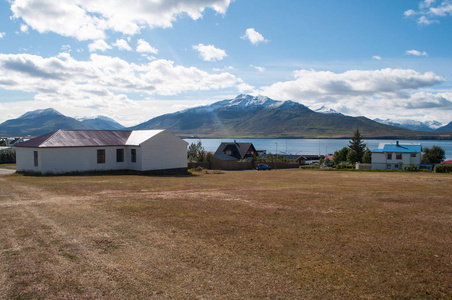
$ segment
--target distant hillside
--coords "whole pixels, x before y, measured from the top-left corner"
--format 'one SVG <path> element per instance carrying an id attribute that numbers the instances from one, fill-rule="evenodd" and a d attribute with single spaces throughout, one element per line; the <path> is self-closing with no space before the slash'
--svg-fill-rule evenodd
<path id="1" fill-rule="evenodd" d="M 120 130 L 126 128 L 114 120 L 108 117 L 102 116 L 98 116 L 94 118 L 90 118 L 80 119 L 81 122 L 86 125 L 93 129 L 102 130 Z"/>
<path id="2" fill-rule="evenodd" d="M 452 132 L 452 122 L 450 122 L 450 123 L 446 125 L 435 130 L 437 132 Z"/>
<path id="3" fill-rule="evenodd" d="M 42 135 L 60 129 L 90 129 L 90 127 L 73 118 L 68 117 L 51 108 L 47 109 L 44 109 L 28 112 L 16 119 L 8 120 L 0 124 L 0 135 L 21 136 L 29 135 L 34 136 Z"/>
<path id="4" fill-rule="evenodd" d="M 120 129 L 125 128 L 116 122 L 106 117 L 99 117 L 95 119 L 90 119 L 82 121 L 77 120 L 74 118 L 68 117 L 51 108 L 44 109 L 28 112 L 16 119 L 8 120 L 0 124 L 0 135 L 5 136 L 25 136 L 29 135 L 33 136 L 37 136 L 62 129 Z"/>
<path id="5" fill-rule="evenodd" d="M 255 97 L 248 95 L 240 95 L 233 99 L 220 101 L 211 105 L 193 108 L 178 112 L 157 117 L 131 128 L 132 129 L 152 129 L 165 128 L 177 134 L 185 136 L 214 137 L 298 137 L 309 138 L 314 137 L 329 138 L 350 137 L 355 129 L 359 128 L 363 136 L 368 138 L 375 137 L 384 137 L 423 138 L 438 135 L 434 133 L 425 133 L 382 124 L 363 117 L 352 117 L 339 114 L 328 114 L 315 112 L 303 105 L 292 101 L 277 101 L 261 96 Z"/>

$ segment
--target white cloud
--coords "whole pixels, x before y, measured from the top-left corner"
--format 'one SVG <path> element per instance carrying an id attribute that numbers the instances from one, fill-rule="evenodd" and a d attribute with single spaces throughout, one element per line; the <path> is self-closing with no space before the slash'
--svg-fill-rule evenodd
<path id="1" fill-rule="evenodd" d="M 425 52 L 421 52 L 417 50 L 408 50 L 407 52 L 406 50 L 406 55 L 421 56 L 429 57 L 428 56 L 428 54 L 424 51 Z"/>
<path id="2" fill-rule="evenodd" d="M 419 7 L 421 9 L 428 8 L 437 0 L 425 0 L 422 2 L 420 2 Z"/>
<path id="3" fill-rule="evenodd" d="M 126 95 L 133 94 L 142 94 L 146 96 L 167 96 L 180 94 L 184 92 L 230 89 L 237 89 L 243 84 L 242 80 L 227 72 L 212 74 L 196 68 L 176 65 L 172 61 L 161 59 L 142 64 L 130 63 L 119 58 L 96 54 L 91 54 L 90 59 L 85 61 L 79 61 L 71 57 L 69 53 L 62 53 L 57 57 L 44 58 L 40 56 L 27 54 L 0 54 L 0 89 L 34 93 L 34 99 L 46 103 L 53 103 L 57 106 L 64 107 L 92 108 L 98 110 L 108 109 L 115 111 L 133 108 L 139 110 L 140 106 Z"/>
<path id="4" fill-rule="evenodd" d="M 46 32 L 54 32 L 60 35 L 74 37 L 80 40 L 97 40 L 106 38 L 105 30 L 110 30 L 131 35 L 139 33 L 142 27 L 169 27 L 180 17 L 188 16 L 195 20 L 201 18 L 204 11 L 209 8 L 219 13 L 224 14 L 229 6 L 231 0 L 201 0 L 143 1 L 132 1 L 112 0 L 106 5 L 104 0 L 11 0 L 11 9 L 13 13 L 13 17 L 17 19 L 21 18 L 27 25 L 41 33 Z"/>
<path id="5" fill-rule="evenodd" d="M 213 45 L 205 45 L 201 43 L 200 44 L 192 46 L 194 50 L 198 50 L 200 57 L 205 61 L 215 62 L 218 61 L 223 60 L 227 55 L 225 51 L 221 49 L 217 48 Z"/>
<path id="6" fill-rule="evenodd" d="M 0 40 L 2 37 L 3 39 L 6 34 L 5 32 L 4 32 L 0 32 Z"/>
<path id="7" fill-rule="evenodd" d="M 382 58 L 381 57 L 376 55 L 377 56 L 373 56 L 372 58 L 377 60 L 381 60 Z"/>
<path id="8" fill-rule="evenodd" d="M 253 65 L 249 65 L 254 68 L 260 72 L 264 72 L 265 70 L 265 68 L 263 67 L 255 66 Z"/>
<path id="9" fill-rule="evenodd" d="M 29 27 L 27 25 L 23 24 L 20 26 L 20 31 L 24 33 L 28 33 Z"/>
<path id="10" fill-rule="evenodd" d="M 452 16 L 452 4 L 451 0 L 444 0 L 440 1 L 432 0 L 426 0 L 418 2 L 419 11 L 415 11 L 411 9 L 405 11 L 404 14 L 405 17 L 421 16 L 417 20 L 418 25 L 429 25 L 435 23 L 439 23 L 438 17 L 443 17 Z"/>
<path id="11" fill-rule="evenodd" d="M 417 14 L 416 13 L 414 10 L 410 9 L 406 11 L 405 10 L 404 15 L 407 17 L 409 17 Z"/>
<path id="12" fill-rule="evenodd" d="M 137 43 L 138 43 L 136 51 L 139 52 L 145 52 L 154 54 L 158 54 L 158 50 L 150 45 L 149 43 L 142 39 L 139 39 Z"/>
<path id="13" fill-rule="evenodd" d="M 266 42 L 269 40 L 266 40 L 263 36 L 263 35 L 258 32 L 253 28 L 247 28 L 245 34 L 240 38 L 249 40 L 253 45 L 256 45 L 261 42 Z"/>
<path id="14" fill-rule="evenodd" d="M 116 47 L 120 50 L 132 51 L 133 50 L 129 45 L 127 41 L 123 39 L 117 39 L 115 43 L 111 44 Z"/>
<path id="15" fill-rule="evenodd" d="M 104 40 L 96 40 L 88 45 L 88 48 L 90 52 L 94 52 L 99 50 L 100 51 L 104 52 L 107 50 L 113 48 L 107 44 Z"/>
<path id="16" fill-rule="evenodd" d="M 422 16 L 418 18 L 417 23 L 420 25 L 429 25 L 435 23 L 439 23 L 439 21 L 435 20 L 428 19 L 426 16 Z"/>
<path id="17" fill-rule="evenodd" d="M 61 51 L 66 52 L 71 52 L 72 50 L 70 45 L 62 45 L 60 49 Z"/>

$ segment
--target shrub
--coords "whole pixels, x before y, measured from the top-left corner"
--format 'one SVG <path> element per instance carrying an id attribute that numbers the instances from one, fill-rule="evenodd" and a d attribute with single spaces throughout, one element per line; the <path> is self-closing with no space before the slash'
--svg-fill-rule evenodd
<path id="1" fill-rule="evenodd" d="M 11 148 L 10 148 L 0 151 L 0 163 L 16 163 L 16 153 L 15 149 Z"/>
<path id="2" fill-rule="evenodd" d="M 434 172 L 439 173 L 452 173 L 452 165 L 450 164 L 439 164 L 434 167 Z"/>
<path id="3" fill-rule="evenodd" d="M 415 165 L 404 165 L 403 168 L 404 171 L 408 171 L 413 172 L 418 170 L 417 166 Z"/>

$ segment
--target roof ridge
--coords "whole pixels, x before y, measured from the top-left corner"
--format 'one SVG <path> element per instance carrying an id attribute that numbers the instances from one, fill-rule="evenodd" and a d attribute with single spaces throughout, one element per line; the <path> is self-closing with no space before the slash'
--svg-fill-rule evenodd
<path id="1" fill-rule="evenodd" d="M 58 129 L 58 130 L 54 132 L 50 135 L 49 136 L 47 139 L 40 143 L 40 146 L 39 144 L 38 148 L 40 147 L 50 139 L 57 133 L 61 131 L 62 131 L 62 129 Z"/>

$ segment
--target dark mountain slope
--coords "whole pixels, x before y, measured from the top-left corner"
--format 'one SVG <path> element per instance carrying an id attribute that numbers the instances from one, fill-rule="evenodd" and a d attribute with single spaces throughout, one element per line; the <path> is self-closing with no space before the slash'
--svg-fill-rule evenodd
<path id="1" fill-rule="evenodd" d="M 0 125 L 0 134 L 10 136 L 24 136 L 28 135 L 35 136 L 42 135 L 60 129 L 90 129 L 90 127 L 73 118 L 68 117 L 51 108 L 38 110 L 28 112 L 16 119 L 7 120 Z"/>

